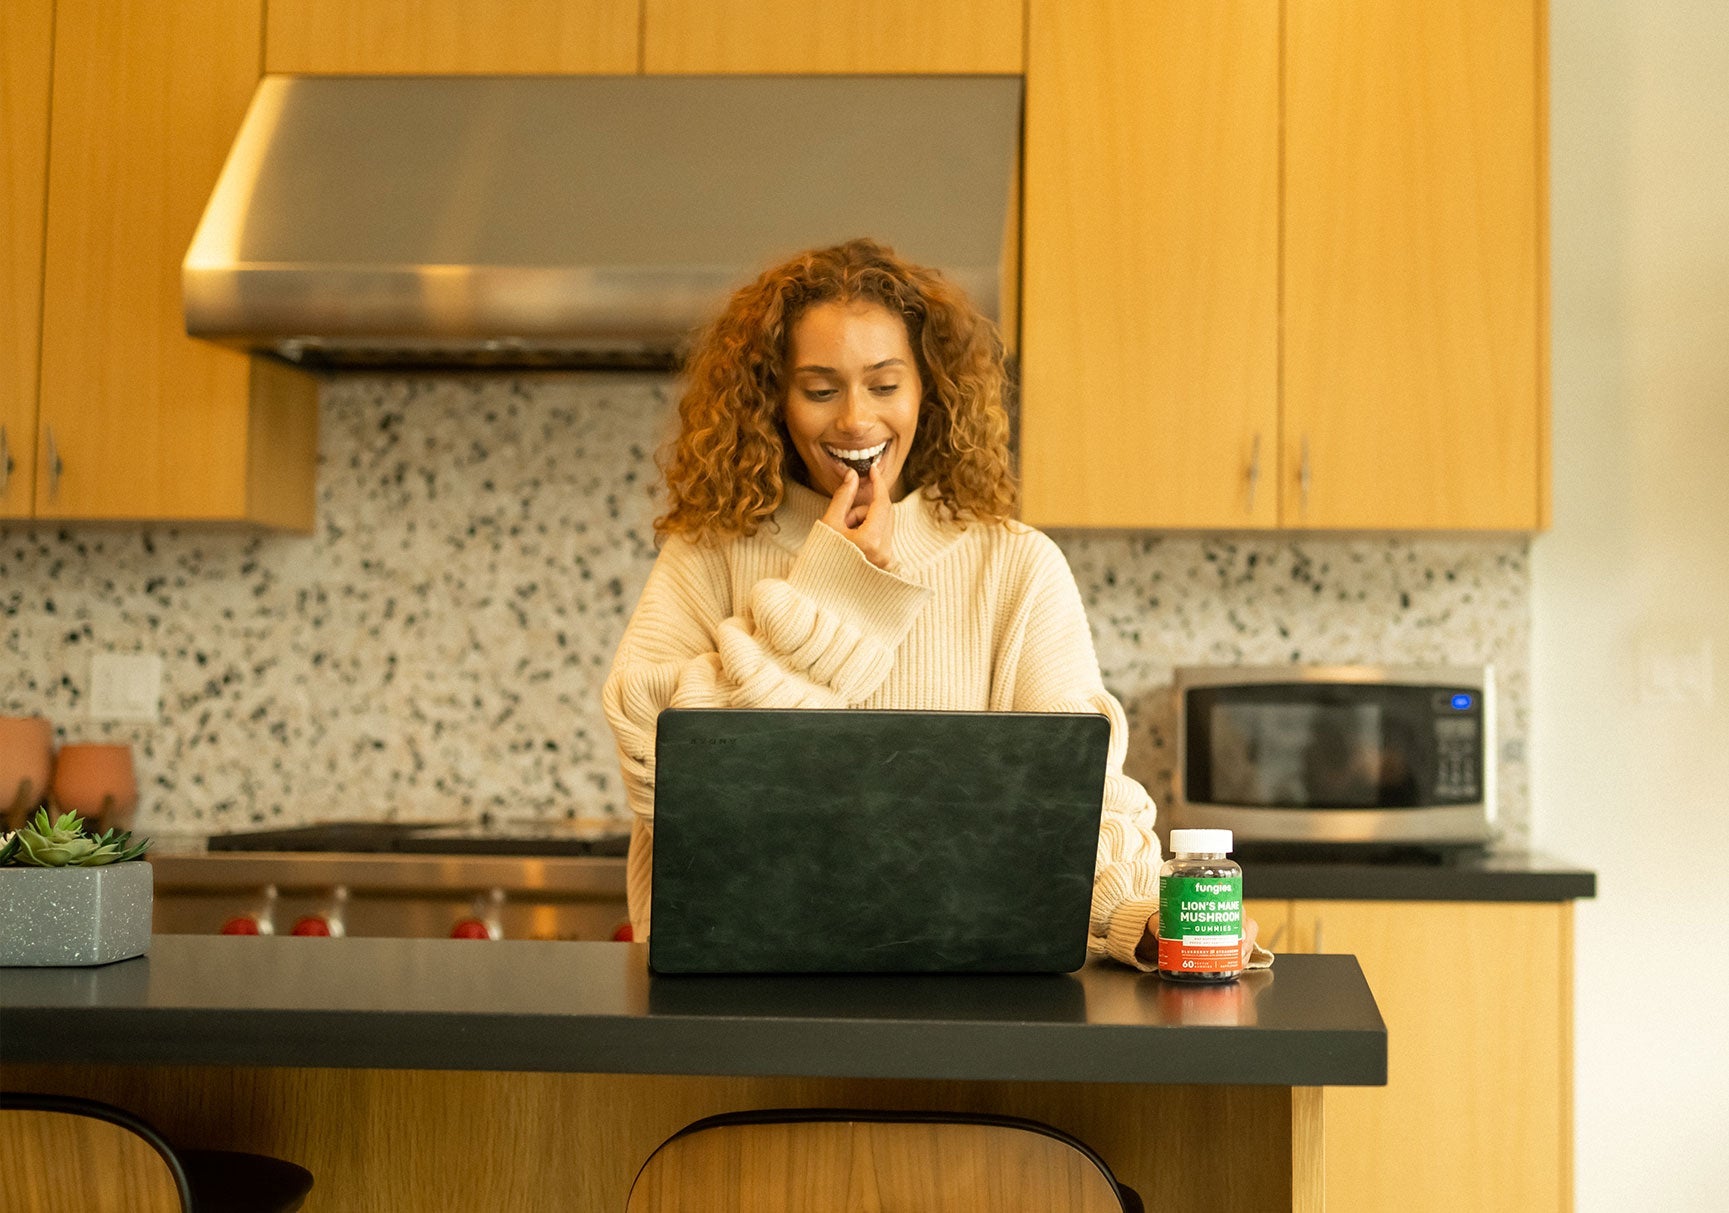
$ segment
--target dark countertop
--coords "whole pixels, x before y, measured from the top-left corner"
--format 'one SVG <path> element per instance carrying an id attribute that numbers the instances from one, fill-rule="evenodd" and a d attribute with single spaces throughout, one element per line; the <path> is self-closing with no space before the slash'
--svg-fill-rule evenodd
<path id="1" fill-rule="evenodd" d="M 1233 856 L 1244 868 L 1244 892 L 1247 897 L 1263 899 L 1387 900 L 1555 902 L 1595 897 L 1595 873 L 1535 852 L 1462 852 L 1444 856 L 1392 853 L 1375 859 L 1347 857 L 1337 852 L 1324 857 L 1300 858 L 1288 850 L 1244 851 Z"/>
<path id="2" fill-rule="evenodd" d="M 6 969 L 0 980 L 0 1039 L 8 1062 L 100 1062 L 337 1067 L 1267 1085 L 1380 1085 L 1385 1083 L 1387 1037 L 1376 1004 L 1353 956 L 1282 955 L 1272 970 L 1224 987 L 1183 987 L 1101 962 L 1066 976 L 656 977 L 647 971 L 644 945 L 574 942 L 267 938 L 157 935 L 148 956 L 97 968 Z"/>

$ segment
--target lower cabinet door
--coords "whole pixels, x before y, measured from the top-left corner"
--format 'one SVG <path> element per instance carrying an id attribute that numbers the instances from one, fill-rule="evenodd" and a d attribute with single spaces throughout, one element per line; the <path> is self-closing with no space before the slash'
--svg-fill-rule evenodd
<path id="1" fill-rule="evenodd" d="M 1293 929 L 1300 950 L 1356 954 L 1388 1027 L 1389 1081 L 1385 1088 L 1328 1088 L 1324 1105 L 1326 1208 L 1332 1213 L 1477 1209 L 1557 1210 L 1571 1207 L 1571 996 L 1572 910 L 1571 903 L 1300 901 L 1293 903 Z"/>
<path id="2" fill-rule="evenodd" d="M 1258 927 L 1257 943 L 1275 953 L 1290 949 L 1291 930 L 1290 921 L 1292 903 L 1285 900 L 1271 900 L 1246 898 L 1244 902 L 1245 917 L 1254 921 Z"/>

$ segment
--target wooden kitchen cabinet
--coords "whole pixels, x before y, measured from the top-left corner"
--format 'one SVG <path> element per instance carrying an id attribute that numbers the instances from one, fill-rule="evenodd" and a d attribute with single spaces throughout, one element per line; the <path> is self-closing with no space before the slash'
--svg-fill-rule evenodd
<path id="1" fill-rule="evenodd" d="M 1023 0 L 779 0 L 643 0 L 643 71 L 652 74 L 747 73 L 1020 73 L 1023 69 Z"/>
<path id="2" fill-rule="evenodd" d="M 1204 6 L 1164 0 L 1087 3 L 1029 0 L 1021 449 L 1025 519 L 1038 526 L 1530 530 L 1547 524 L 1546 229 L 1543 0 L 1473 0 L 1463 7 L 1410 0 L 1367 6 L 1300 0 L 1233 0 Z"/>
<path id="3" fill-rule="evenodd" d="M 265 70 L 272 73 L 457 74 L 633 74 L 639 71 L 641 0 L 352 0 L 270 0 L 266 11 Z"/>
<path id="4" fill-rule="evenodd" d="M 1284 462 L 1287 525 L 1339 528 L 1535 529 L 1546 524 L 1546 273 L 1542 0 L 1401 0 L 1366 5 L 1287 0 L 1285 33 Z"/>
<path id="5" fill-rule="evenodd" d="M 1258 926 L 1258 941 L 1260 945 L 1276 952 L 1283 947 L 1290 933 L 1290 915 L 1291 903 L 1287 901 L 1244 898 L 1244 917 L 1254 920 Z"/>
<path id="6" fill-rule="evenodd" d="M 1200 5 L 1177 0 L 1108 0 L 1080 5 L 1061 0 L 1031 0 L 1027 70 L 1020 466 L 1025 520 L 1041 526 L 1271 527 L 1277 524 L 1279 9 L 1261 0 L 1228 0 Z"/>
<path id="7" fill-rule="evenodd" d="M 37 388 L 42 290 L 42 257 L 49 129 L 49 97 L 54 0 L 9 0 L 0 6 L 0 160 L 7 168 L 0 185 L 0 519 L 28 517 L 32 511 L 37 420 Z"/>
<path id="8" fill-rule="evenodd" d="M 1340 1213 L 1474 1209 L 1563 1210 L 1572 1203 L 1572 903 L 1361 901 L 1298 901 L 1290 903 L 1291 931 L 1284 950 L 1355 953 L 1388 1028 L 1388 1085 L 1384 1088 L 1338 1088 L 1327 1091 L 1324 1129 L 1326 1208 Z"/>
<path id="9" fill-rule="evenodd" d="M 313 525 L 317 402 L 315 380 L 289 368 L 188 338 L 183 328 L 180 265 L 259 76 L 264 5 L 230 0 L 132 0 L 124 5 L 58 0 L 55 17 L 34 515 L 39 518 L 243 521 L 306 531 Z"/>

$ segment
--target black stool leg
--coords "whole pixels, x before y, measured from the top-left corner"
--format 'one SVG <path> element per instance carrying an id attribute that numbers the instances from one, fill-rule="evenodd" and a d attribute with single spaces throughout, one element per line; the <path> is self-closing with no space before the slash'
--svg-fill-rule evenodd
<path id="1" fill-rule="evenodd" d="M 229 1151 L 177 1150 L 191 1189 L 193 1213 L 292 1213 L 301 1208 L 314 1183 L 312 1174 L 298 1165 L 273 1157 Z"/>

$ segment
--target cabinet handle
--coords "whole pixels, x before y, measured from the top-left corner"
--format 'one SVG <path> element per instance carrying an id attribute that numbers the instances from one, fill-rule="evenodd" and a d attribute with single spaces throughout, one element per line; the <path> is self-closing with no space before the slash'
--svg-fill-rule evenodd
<path id="1" fill-rule="evenodd" d="M 1247 477 L 1247 508 L 1249 513 L 1253 514 L 1259 479 L 1261 474 L 1261 434 L 1258 432 L 1254 435 Z"/>
<path id="2" fill-rule="evenodd" d="M 6 427 L 0 424 L 0 496 L 4 495 L 8 487 L 11 473 L 13 469 L 13 461 L 9 451 Z"/>
<path id="3" fill-rule="evenodd" d="M 48 495 L 50 499 L 57 498 L 60 481 L 63 471 L 63 462 L 58 452 L 51 425 L 46 427 L 47 468 L 49 475 Z"/>
<path id="4" fill-rule="evenodd" d="M 1279 946 L 1286 929 L 1287 923 L 1281 923 L 1273 933 L 1270 939 L 1266 940 L 1261 944 L 1266 950 L 1271 951 Z"/>
<path id="5" fill-rule="evenodd" d="M 1301 515 L 1306 516 L 1308 507 L 1312 478 L 1309 438 L 1305 435 L 1302 439 L 1299 472 L 1299 482 L 1300 498 L 1299 507 Z"/>
<path id="6" fill-rule="evenodd" d="M 1318 917 L 1315 922 L 1314 933 L 1314 944 L 1313 951 L 1318 954 L 1324 952 L 1324 923 Z"/>

